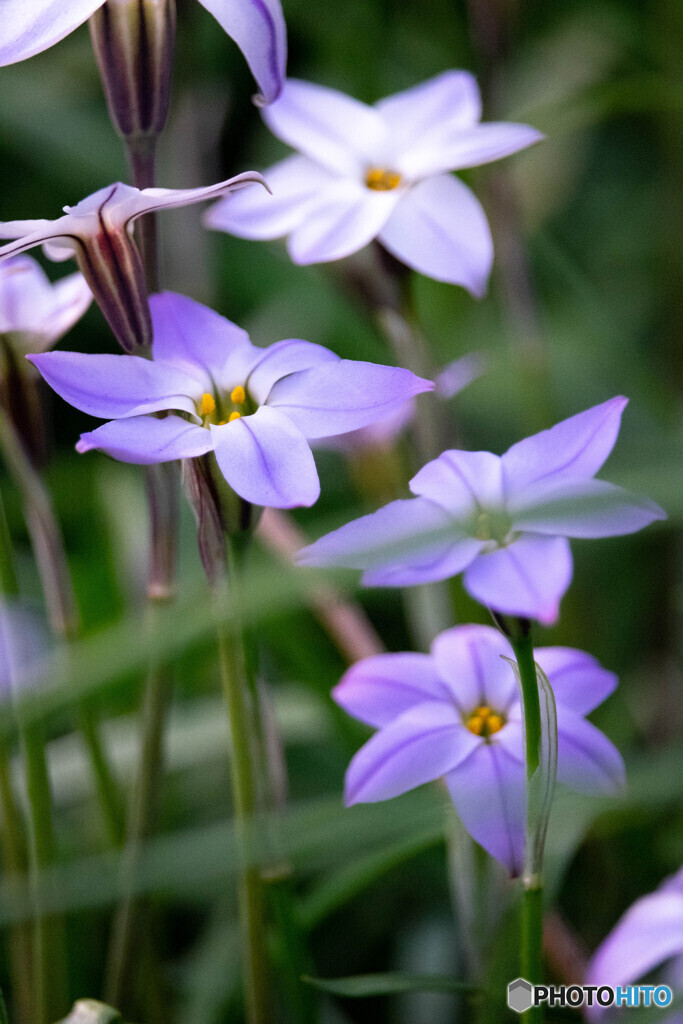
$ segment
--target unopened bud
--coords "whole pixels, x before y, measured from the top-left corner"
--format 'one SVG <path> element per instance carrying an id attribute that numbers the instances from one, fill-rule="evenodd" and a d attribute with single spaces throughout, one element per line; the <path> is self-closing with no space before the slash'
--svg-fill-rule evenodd
<path id="1" fill-rule="evenodd" d="M 175 0 L 108 0 L 89 19 L 91 37 L 103 84 L 111 120 L 118 133 L 126 140 L 137 142 L 158 137 L 164 127 L 168 111 L 176 19 Z"/>

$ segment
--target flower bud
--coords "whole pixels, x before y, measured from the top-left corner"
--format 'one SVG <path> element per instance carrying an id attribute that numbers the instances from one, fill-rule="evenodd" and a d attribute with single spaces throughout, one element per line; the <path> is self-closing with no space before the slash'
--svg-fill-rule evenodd
<path id="1" fill-rule="evenodd" d="M 110 116 L 115 129 L 125 140 L 137 142 L 156 138 L 164 128 L 168 110 L 176 19 L 175 0 L 108 0 L 89 18 L 91 37 L 103 84 Z"/>

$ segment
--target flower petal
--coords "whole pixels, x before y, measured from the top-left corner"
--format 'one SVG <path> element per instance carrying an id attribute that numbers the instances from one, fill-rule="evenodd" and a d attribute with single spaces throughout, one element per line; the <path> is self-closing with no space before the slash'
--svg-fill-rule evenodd
<path id="1" fill-rule="evenodd" d="M 91 415 L 103 418 L 117 418 L 141 415 L 145 413 L 175 409 L 196 415 L 195 401 L 201 396 L 204 386 L 197 377 L 169 364 L 155 363 L 141 357 L 126 355 L 51 352 L 27 357 L 39 370 L 49 385 L 70 404 Z"/>
<path id="2" fill-rule="evenodd" d="M 287 52 L 286 26 L 279 0 L 199 0 L 202 4 L 216 19 L 228 35 L 235 41 L 242 52 L 261 91 L 253 100 L 259 105 L 270 103 L 279 96 L 285 80 Z"/>
<path id="3" fill-rule="evenodd" d="M 295 263 L 303 265 L 340 259 L 360 250 L 377 236 L 385 226 L 403 195 L 402 190 L 374 191 L 365 187 L 360 181 L 349 179 L 338 179 L 318 195 L 316 204 L 307 208 L 305 217 L 289 236 L 287 245 L 290 256 Z"/>
<path id="4" fill-rule="evenodd" d="M 613 794 L 623 790 L 625 786 L 625 770 L 623 761 L 617 749 L 603 733 L 580 715 L 563 706 L 558 711 L 558 760 L 557 777 L 559 782 L 573 789 L 589 793 Z"/>
<path id="5" fill-rule="evenodd" d="M 150 297 L 150 307 L 154 332 L 153 355 L 155 360 L 172 363 L 196 376 L 198 367 L 203 368 L 211 378 L 216 378 L 234 349 L 245 346 L 251 349 L 248 334 L 232 322 L 204 305 L 180 294 L 165 292 Z"/>
<path id="6" fill-rule="evenodd" d="M 89 18 L 102 4 L 104 0 L 57 0 L 50 2 L 36 0 L 3 0 L 2 11 L 2 37 L 0 41 L 0 66 L 8 65 L 31 57 L 56 44 Z"/>
<path id="7" fill-rule="evenodd" d="M 46 344 L 53 345 L 76 323 L 89 307 L 94 297 L 82 274 L 73 273 L 59 280 L 51 286 L 52 296 L 52 308 L 43 321 L 42 330 Z"/>
<path id="8" fill-rule="evenodd" d="M 383 728 L 362 747 L 352 760 L 346 773 L 345 801 L 348 806 L 361 802 L 374 802 L 392 798 L 420 785 L 438 778 L 455 767 L 482 742 L 463 726 L 455 709 L 442 702 L 429 701 L 412 707 Z"/>
<path id="9" fill-rule="evenodd" d="M 598 949 L 589 965 L 585 984 L 614 986 L 627 984 L 643 976 L 664 960 L 683 953 L 683 894 L 657 891 L 636 901 L 626 912 Z M 592 1019 L 598 1017 L 600 1013 L 593 1012 Z"/>
<path id="10" fill-rule="evenodd" d="M 339 356 L 323 346 L 300 339 L 286 339 L 263 349 L 253 346 L 250 352 L 244 352 L 244 363 L 240 366 L 243 358 L 232 360 L 225 373 L 236 379 L 238 374 L 244 387 L 248 388 L 255 401 L 262 405 L 268 400 L 274 385 L 283 378 L 318 365 L 339 362 Z"/>
<path id="11" fill-rule="evenodd" d="M 147 188 L 140 191 L 130 190 L 136 194 L 126 196 L 125 203 L 121 202 L 122 212 L 121 217 L 122 225 L 130 223 L 146 213 L 160 209 L 181 207 L 212 199 L 216 199 L 225 194 L 255 184 L 260 184 L 268 190 L 268 185 L 261 175 L 254 171 L 249 171 L 210 186 L 188 189 Z"/>
<path id="12" fill-rule="evenodd" d="M 312 202 L 316 200 L 319 192 L 330 184 L 331 178 L 330 172 L 303 156 L 294 155 L 267 169 L 264 173 L 272 194 L 256 189 L 244 189 L 229 195 L 210 208 L 204 216 L 203 221 L 206 227 L 224 231 L 239 237 L 261 240 L 277 238 L 290 233 L 300 224 Z"/>
<path id="13" fill-rule="evenodd" d="M 416 653 L 392 653 L 366 658 L 352 666 L 343 676 L 340 682 L 332 691 L 332 698 L 350 714 L 367 724 L 377 727 L 384 726 L 415 705 L 431 701 L 450 702 L 449 691 L 440 678 L 433 658 L 428 655 Z"/>
<path id="14" fill-rule="evenodd" d="M 488 509 L 500 508 L 503 503 L 502 470 L 500 457 L 488 452 L 472 452 L 456 450 L 448 450 L 424 466 L 408 483 L 412 492 L 424 496 L 446 508 L 455 516 L 463 520 L 472 519 L 481 508 Z"/>
<path id="15" fill-rule="evenodd" d="M 581 650 L 565 647 L 542 647 L 534 650 L 534 658 L 550 681 L 557 703 L 579 714 L 585 715 L 604 701 L 616 688 L 618 681 L 616 674 L 603 668 L 596 658 Z"/>
<path id="16" fill-rule="evenodd" d="M 622 413 L 629 399 L 619 396 L 562 421 L 551 428 L 527 438 L 514 445 L 502 456 L 506 491 L 512 505 L 522 503 L 525 489 L 534 484 L 567 478 L 592 477 L 599 471 L 613 448 L 618 435 Z"/>
<path id="17" fill-rule="evenodd" d="M 253 504 L 267 507 L 284 508 L 313 505 L 319 495 L 320 485 L 312 453 L 304 437 L 284 414 L 262 405 L 255 414 L 237 419 L 225 425 L 211 427 L 218 464 L 228 483 L 238 495 Z"/>
<path id="18" fill-rule="evenodd" d="M 463 286 L 479 298 L 485 293 L 493 258 L 493 245 L 487 220 L 481 205 L 469 188 L 456 178 L 449 175 L 441 174 L 419 182 L 406 193 L 379 234 L 379 241 L 398 259 L 416 271 L 440 281 Z"/>
<path id="19" fill-rule="evenodd" d="M 445 777 L 456 810 L 464 825 L 476 841 L 494 857 L 506 866 L 511 875 L 516 876 L 522 872 L 523 862 L 526 806 L 523 764 L 511 758 L 500 745 L 482 743 L 475 752 Z"/>
<path id="20" fill-rule="evenodd" d="M 279 99 L 263 112 L 264 120 L 275 135 L 337 175 L 347 174 L 359 178 L 366 167 L 376 161 L 378 151 L 386 142 L 387 126 L 378 111 L 336 90 L 296 79 L 288 79 Z"/>
<path id="21" fill-rule="evenodd" d="M 520 498 L 524 505 L 516 511 L 510 508 L 514 527 L 538 533 L 580 538 L 599 538 L 627 534 L 638 531 L 654 521 L 666 518 L 666 513 L 650 499 L 635 495 L 620 487 L 600 480 L 588 479 L 570 480 L 553 476 L 550 483 L 544 481 L 528 488 Z"/>
<path id="22" fill-rule="evenodd" d="M 72 274 L 53 284 L 49 280 L 38 263 L 29 256 L 20 256 L 6 261 L 0 268 L 0 333 L 16 333 L 27 335 L 26 347 L 35 350 L 48 347 L 61 337 L 83 314 L 92 300 L 92 295 L 81 273 Z"/>
<path id="23" fill-rule="evenodd" d="M 291 374 L 275 383 L 268 399 L 268 404 L 286 413 L 308 438 L 327 437 L 363 427 L 393 412 L 413 396 L 433 389 L 433 383 L 422 379 L 405 369 L 352 360 L 337 360 Z"/>
<path id="24" fill-rule="evenodd" d="M 108 422 L 91 432 L 83 434 L 76 447 L 80 454 L 97 448 L 117 460 L 137 464 L 152 464 L 184 458 L 192 458 L 209 452 L 213 446 L 210 433 L 205 428 L 189 423 L 180 417 L 171 415 L 163 418 L 151 416 L 141 416 Z"/>
<path id="25" fill-rule="evenodd" d="M 491 122 L 464 128 L 445 120 L 440 132 L 436 132 L 422 145 L 417 145 L 402 155 L 398 168 L 413 179 L 448 171 L 475 167 L 506 157 L 543 139 L 543 134 L 528 125 L 503 122 Z"/>
<path id="26" fill-rule="evenodd" d="M 482 545 L 478 542 L 464 541 L 465 550 L 461 550 L 461 538 L 453 529 L 453 521 L 442 508 L 425 499 L 415 498 L 395 501 L 328 534 L 299 552 L 296 558 L 297 564 L 311 566 L 333 565 L 351 568 L 370 568 L 363 581 L 371 585 L 381 585 L 394 578 L 409 579 L 411 583 L 426 582 L 434 578 L 432 571 L 454 555 L 470 562 Z M 475 547 L 474 553 L 467 547 L 473 543 Z"/>
<path id="27" fill-rule="evenodd" d="M 466 589 L 479 601 L 502 613 L 535 618 L 545 624 L 556 622 L 559 611 L 559 603 L 571 580 L 573 566 L 569 545 L 565 538 L 539 536 L 527 534 L 505 547 L 479 556 L 467 570 L 464 580 Z"/>
<path id="28" fill-rule="evenodd" d="M 485 373 L 489 364 L 486 355 L 482 352 L 471 352 L 457 359 L 446 365 L 439 373 L 435 382 L 435 388 L 437 396 L 443 399 L 448 399 L 456 395 L 472 382 Z"/>
<path id="29" fill-rule="evenodd" d="M 513 653 L 509 644 L 496 628 L 480 625 L 455 626 L 435 637 L 431 650 L 439 675 L 447 684 L 452 697 L 463 713 L 467 713 L 482 705 L 491 707 L 497 713 L 506 712 L 518 696 L 514 673 L 503 657 L 511 657 Z"/>
<path id="30" fill-rule="evenodd" d="M 421 84 L 379 101 L 375 106 L 389 126 L 391 141 L 401 163 L 399 170 L 404 166 L 409 167 L 414 152 L 434 147 L 440 148 L 452 133 L 474 126 L 481 119 L 481 96 L 474 76 L 465 71 L 447 71 Z"/>

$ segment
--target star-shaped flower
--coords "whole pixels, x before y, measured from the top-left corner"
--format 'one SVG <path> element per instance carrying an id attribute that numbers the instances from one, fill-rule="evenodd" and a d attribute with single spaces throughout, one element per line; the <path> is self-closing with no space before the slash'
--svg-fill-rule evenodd
<path id="1" fill-rule="evenodd" d="M 57 393 L 85 413 L 114 420 L 83 436 L 77 447 L 82 452 L 97 448 L 122 461 L 145 464 L 199 456 L 214 450 L 219 468 L 234 491 L 251 504 L 276 507 L 310 506 L 319 496 L 319 480 L 308 440 L 352 430 L 378 419 L 416 394 L 433 389 L 433 384 L 403 369 L 341 359 L 324 347 L 296 339 L 284 340 L 265 349 L 251 345 L 246 332 L 213 311 L 181 295 L 165 292 L 150 299 L 154 329 L 153 361 L 136 356 L 55 352 L 29 357 Z M 169 412 L 163 419 L 149 414 Z"/>
<path id="2" fill-rule="evenodd" d="M 299 553 L 298 564 L 313 566 L 334 565 L 366 569 L 362 581 L 367 585 L 406 586 L 446 579 L 464 571 L 464 587 L 479 601 L 504 614 L 536 618 L 550 624 L 558 617 L 560 601 L 569 585 L 573 566 L 568 538 L 598 538 L 635 532 L 666 514 L 658 505 L 612 484 L 593 479 L 614 447 L 627 398 L 616 397 L 513 445 L 502 457 L 487 452 L 447 451 L 423 467 L 409 483 L 415 498 L 395 501 L 328 534 Z"/>
<path id="3" fill-rule="evenodd" d="M 484 293 L 493 257 L 492 239 L 484 212 L 470 189 L 448 172 L 484 164 L 523 149 L 543 137 L 530 126 L 508 123 L 481 124 L 481 99 L 474 77 L 464 71 L 448 71 L 418 86 L 385 99 L 370 107 L 334 90 L 302 81 L 288 79 L 280 99 L 262 114 L 273 133 L 300 152 L 275 165 L 267 171 L 274 196 L 265 203 L 252 195 L 221 202 L 207 213 L 206 225 L 248 239 L 269 239 L 288 235 L 288 250 L 294 263 L 307 264 L 336 260 L 356 252 L 375 238 L 399 260 L 427 276 L 466 287 L 477 296 Z"/>
<path id="4" fill-rule="evenodd" d="M 19 256 L 0 264 L 0 335 L 8 338 L 13 347 L 23 353 L 43 351 L 57 342 L 81 317 L 92 301 L 92 294 L 83 276 L 79 273 L 72 274 L 52 284 L 38 263 L 29 256 Z"/>
<path id="5" fill-rule="evenodd" d="M 451 628 L 435 638 L 429 655 L 412 653 L 384 654 L 362 660 L 349 669 L 333 692 L 333 699 L 352 715 L 379 730 L 353 758 L 346 774 L 345 798 L 347 805 L 385 800 L 443 776 L 458 814 L 471 835 L 515 876 L 523 867 L 525 824 L 525 780 L 522 714 L 514 671 L 506 659 L 514 655 L 504 636 L 491 627 L 470 625 Z M 588 793 L 614 793 L 624 785 L 624 765 L 616 748 L 599 730 L 583 718 L 613 691 L 618 679 L 588 654 L 569 647 L 538 648 L 533 656 L 551 682 L 557 705 L 558 749 L 558 782 Z"/>
<path id="6" fill-rule="evenodd" d="M 0 238 L 18 239 L 0 248 L 0 261 L 41 245 L 53 260 L 62 260 L 74 257 L 104 315 L 122 347 L 129 352 L 151 343 L 151 325 L 144 274 L 140 257 L 132 236 L 133 224 L 139 217 L 156 210 L 190 205 L 254 183 L 266 184 L 256 172 L 245 173 L 208 187 L 181 190 L 158 188 L 138 189 L 118 182 L 99 190 L 72 207 L 64 207 L 64 215 L 56 220 L 31 220 L 0 222 Z"/>
<path id="7" fill-rule="evenodd" d="M 666 962 L 662 980 L 671 986 L 676 997 L 683 995 L 683 867 L 676 874 L 667 879 L 653 892 L 637 900 L 625 913 L 597 950 L 590 962 L 585 980 L 586 985 L 626 986 L 648 974 L 659 965 Z M 601 1020 L 607 1011 L 595 1003 L 586 1012 L 590 1021 Z M 680 1010 L 672 1015 L 663 1015 L 662 1019 L 669 1024 L 682 1024 L 683 1016 Z"/>
<path id="8" fill-rule="evenodd" d="M 256 101 L 260 103 L 271 103 L 280 93 L 284 81 L 286 62 L 286 30 L 280 0 L 199 0 L 242 51 L 261 91 Z M 2 0 L 2 37 L 0 41 L 0 65 L 8 65 L 33 56 L 54 45 L 77 28 L 104 4 L 106 0 Z"/>

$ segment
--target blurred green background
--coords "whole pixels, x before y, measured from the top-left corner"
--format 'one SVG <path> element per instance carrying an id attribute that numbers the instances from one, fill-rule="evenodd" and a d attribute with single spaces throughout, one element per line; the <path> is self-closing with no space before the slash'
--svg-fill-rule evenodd
<path id="1" fill-rule="evenodd" d="M 370 102 L 455 66 L 475 72 L 484 92 L 485 119 L 525 120 L 547 133 L 546 142 L 510 160 L 466 174 L 490 216 L 497 257 L 488 296 L 477 302 L 461 289 L 414 277 L 414 301 L 437 366 L 473 350 L 487 354 L 490 370 L 447 405 L 455 445 L 501 452 L 521 437 L 621 392 L 631 399 L 607 476 L 660 502 L 670 518 L 637 536 L 574 545 L 575 577 L 556 628 L 538 631 L 538 641 L 585 648 L 620 675 L 621 687 L 593 719 L 619 747 L 626 760 L 630 791 L 620 802 L 561 795 L 550 837 L 549 885 L 563 928 L 548 974 L 561 980 L 570 939 L 590 953 L 627 906 L 683 862 L 683 702 L 680 658 L 683 419 L 681 415 L 683 268 L 680 168 L 683 151 L 683 67 L 680 61 L 683 7 L 663 0 L 569 0 L 562 4 L 500 0 L 405 0 L 348 0 L 340 7 L 284 0 L 289 36 L 289 74 L 335 87 Z M 179 600 L 163 614 L 160 634 L 150 642 L 140 627 L 146 544 L 144 481 L 138 468 L 73 453 L 73 442 L 95 421 L 49 398 L 55 443 L 47 480 L 63 527 L 87 634 L 68 659 L 51 662 L 47 689 L 27 703 L 27 712 L 47 728 L 59 847 L 55 906 L 67 915 L 71 996 L 99 996 L 111 914 L 121 889 L 119 861 L 101 820 L 76 723 L 81 700 L 96 708 L 122 789 L 129 785 L 136 757 L 141 683 L 152 642 L 172 660 L 175 679 L 154 831 L 135 877 L 159 956 L 165 1020 L 174 1024 L 223 1024 L 241 1019 L 228 764 L 211 617 L 190 512 L 183 510 Z M 459 974 L 459 913 L 449 888 L 449 820 L 437 789 L 425 789 L 390 803 L 344 810 L 341 797 L 345 765 L 369 732 L 345 717 L 328 698 L 346 663 L 309 608 L 308 580 L 260 547 L 252 569 L 262 675 L 270 687 L 285 747 L 289 791 L 281 834 L 313 975 L 324 978 L 394 970 Z M 0 72 L 0 220 L 56 217 L 62 207 L 125 175 L 121 147 L 110 126 L 85 27 L 48 52 Z M 203 231 L 197 207 L 166 213 L 161 220 L 163 285 L 207 302 L 249 330 L 256 345 L 297 335 L 350 357 L 393 362 L 382 333 L 344 287 L 339 267 L 294 268 L 281 242 L 254 243 Z M 251 168 L 263 169 L 288 151 L 268 133 L 250 99 L 254 86 L 239 51 L 199 4 L 180 1 L 172 113 L 161 146 L 158 182 L 169 188 L 205 184 Z M 453 995 L 412 993 L 358 1000 L 322 995 L 317 1006 L 286 1001 L 283 1020 L 431 1024 L 469 1019 L 470 1009 Z M 317 456 L 323 495 L 317 506 L 295 516 L 310 538 L 380 502 L 367 471 L 326 450 Z M 356 594 L 389 650 L 420 646 L 444 625 L 428 600 L 371 590 Z M 492 1021 L 503 1016 L 503 984 L 515 975 L 514 889 L 494 878 L 512 909 L 492 944 L 491 976 L 501 982 L 486 1012 Z M 16 492 L 0 474 L 25 597 L 40 605 L 40 589 Z M 93 307 L 60 347 L 85 351 L 117 351 L 100 313 Z M 28 913 L 25 892 L 0 883 L 0 926 Z M 456 580 L 449 590 L 454 621 L 487 621 Z M 403 496 L 412 471 L 404 440 L 394 469 Z M 131 991 L 126 1019 L 148 1020 L 145 1000 Z M 0 957 L 0 985 L 8 987 L 9 941 Z"/>

